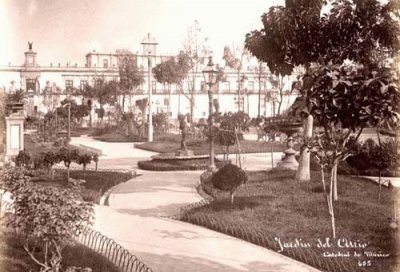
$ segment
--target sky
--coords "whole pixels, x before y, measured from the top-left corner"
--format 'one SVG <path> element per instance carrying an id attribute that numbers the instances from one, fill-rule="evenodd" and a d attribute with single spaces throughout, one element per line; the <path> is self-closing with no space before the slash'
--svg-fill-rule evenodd
<path id="1" fill-rule="evenodd" d="M 208 44 L 213 52 L 215 62 L 222 63 L 222 54 L 224 46 L 237 46 L 243 43 L 246 33 L 256 29 L 262 29 L 261 18 L 262 14 L 267 11 L 270 6 L 283 4 L 285 0 L 0 0 L 0 36 L 3 40 L 0 44 L 0 65 L 8 64 L 21 65 L 24 60 L 24 53 L 28 48 L 28 41 L 32 41 L 34 50 L 38 53 L 37 60 L 40 65 L 48 65 L 52 62 L 65 64 L 67 62 L 83 65 L 85 61 L 85 55 L 92 50 L 108 53 L 113 52 L 117 49 L 122 48 L 141 53 L 142 49 L 140 43 L 147 34 L 151 33 L 158 41 L 158 53 L 165 55 L 175 55 L 181 50 L 189 27 L 197 20 L 201 28 L 201 35 L 208 38 Z"/>

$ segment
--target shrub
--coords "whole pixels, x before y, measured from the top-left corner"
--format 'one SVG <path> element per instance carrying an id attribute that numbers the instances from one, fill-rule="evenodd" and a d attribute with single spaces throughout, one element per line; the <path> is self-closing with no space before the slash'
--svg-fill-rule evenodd
<path id="1" fill-rule="evenodd" d="M 15 159 L 15 164 L 18 166 L 28 167 L 30 166 L 32 162 L 30 154 L 26 151 L 25 150 L 21 150 L 18 154 Z"/>
<path id="2" fill-rule="evenodd" d="M 72 243 L 76 233 L 82 230 L 91 220 L 93 211 L 91 203 L 84 202 L 76 200 L 79 196 L 81 190 L 79 184 L 73 183 L 67 188 L 44 186 L 32 183 L 26 176 L 22 168 L 7 168 L 4 177 L 4 181 L 3 188 L 7 191 L 11 192 L 14 197 L 13 207 L 15 211 L 14 216 L 10 223 L 13 227 L 23 234 L 23 247 L 30 257 L 42 268 L 41 271 L 61 271 L 62 250 L 65 246 Z M 37 253 L 36 244 L 43 244 L 44 251 Z"/>
<path id="3" fill-rule="evenodd" d="M 221 190 L 230 192 L 231 199 L 231 203 L 235 202 L 234 201 L 234 193 L 237 188 L 248 181 L 248 177 L 244 170 L 237 166 L 233 164 L 227 164 L 218 171 L 212 178 L 212 182 L 214 187 Z"/>

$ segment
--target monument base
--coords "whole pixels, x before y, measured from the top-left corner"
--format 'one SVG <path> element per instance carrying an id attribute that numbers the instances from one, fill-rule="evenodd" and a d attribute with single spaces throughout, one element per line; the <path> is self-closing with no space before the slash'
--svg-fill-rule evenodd
<path id="1" fill-rule="evenodd" d="M 179 150 L 175 151 L 175 156 L 178 157 L 189 157 L 194 156 L 194 151 L 192 150 L 187 149 L 185 150 Z"/>
<path id="2" fill-rule="evenodd" d="M 281 161 L 277 163 L 277 166 L 280 168 L 284 168 L 293 170 L 297 170 L 298 164 L 298 163 L 295 157 L 296 151 L 292 148 L 290 148 L 284 151 L 285 156 Z"/>

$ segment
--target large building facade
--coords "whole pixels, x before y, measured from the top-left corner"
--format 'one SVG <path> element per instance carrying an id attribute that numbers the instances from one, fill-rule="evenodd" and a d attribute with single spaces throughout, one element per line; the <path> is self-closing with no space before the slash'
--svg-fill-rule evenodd
<path id="1" fill-rule="evenodd" d="M 38 59 L 39 54 L 33 50 L 32 42 L 25 54 L 25 62 L 19 66 L 0 66 L 0 87 L 3 91 L 10 92 L 21 89 L 28 93 L 30 113 L 45 113 L 50 109 L 44 102 L 44 97 L 50 93 L 59 97 L 58 101 L 63 100 L 71 89 L 84 89 L 86 85 L 96 86 L 102 80 L 118 80 L 119 76 L 118 66 L 121 53 L 102 53 L 93 51 L 87 54 L 84 67 L 69 63 L 63 65 L 59 63 L 51 63 L 47 65 L 39 64 Z M 249 65 L 244 64 L 240 73 L 226 66 L 222 67 L 225 75 L 224 80 L 213 87 L 214 98 L 218 100 L 221 112 L 237 111 L 239 107 L 252 117 L 256 117 L 259 113 L 265 116 L 271 116 L 277 113 L 280 97 L 277 93 L 279 88 L 284 89 L 280 111 L 284 110 L 290 106 L 298 94 L 291 92 L 292 81 L 297 79 L 295 74 L 292 78 L 286 78 L 278 88 L 275 83 L 279 81 L 277 77 L 272 76 L 266 68 L 260 73 L 257 65 Z M 132 91 L 132 95 L 126 99 L 126 110 L 133 110 L 136 100 L 148 97 L 149 84 L 151 84 L 152 94 L 152 113 L 166 112 L 173 118 L 177 117 L 178 113 L 190 113 L 189 85 L 184 85 L 183 90 L 173 86 L 168 87 L 157 82 L 153 77 L 152 82 L 148 82 L 148 74 L 147 57 L 136 53 L 135 57 L 139 68 L 143 71 L 145 82 L 140 86 Z M 208 113 L 208 102 L 207 87 L 204 83 L 202 71 L 204 67 L 200 67 L 196 73 L 192 74 L 194 78 L 195 99 L 193 113 L 195 119 L 206 117 Z M 170 57 L 168 56 L 155 56 L 152 61 L 153 67 Z M 239 86 L 242 92 L 238 95 Z"/>

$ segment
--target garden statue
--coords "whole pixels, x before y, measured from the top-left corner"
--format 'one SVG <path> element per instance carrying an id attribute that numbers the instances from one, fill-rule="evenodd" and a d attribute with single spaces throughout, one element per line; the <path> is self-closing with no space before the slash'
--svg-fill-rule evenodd
<path id="1" fill-rule="evenodd" d="M 179 122 L 179 128 L 181 131 L 182 138 L 181 139 L 181 150 L 186 150 L 186 139 L 188 126 L 185 120 L 186 119 L 186 115 L 180 115 L 178 116 Z"/>
<path id="2" fill-rule="evenodd" d="M 187 157 L 195 155 L 194 154 L 193 150 L 188 150 L 186 147 L 186 140 L 188 133 L 188 125 L 186 121 L 186 115 L 183 115 L 179 114 L 178 116 L 179 124 L 179 128 L 181 131 L 181 146 L 179 151 L 178 149 L 175 153 L 175 156 L 183 157 Z"/>

